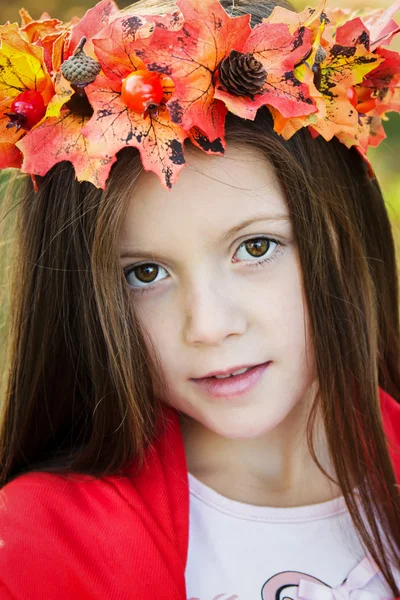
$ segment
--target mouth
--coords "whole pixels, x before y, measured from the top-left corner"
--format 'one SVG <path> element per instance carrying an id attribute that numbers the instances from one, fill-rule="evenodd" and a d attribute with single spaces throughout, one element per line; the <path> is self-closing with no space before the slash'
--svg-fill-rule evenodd
<path id="1" fill-rule="evenodd" d="M 272 361 L 240 369 L 231 373 L 209 375 L 201 378 L 192 379 L 196 386 L 198 387 L 209 396 L 216 398 L 233 398 L 244 394 L 256 386 L 267 370 Z"/>
<path id="2" fill-rule="evenodd" d="M 200 380 L 212 378 L 222 379 L 232 377 L 236 377 L 256 367 L 260 366 L 260 363 L 256 364 L 248 365 L 241 365 L 230 368 L 224 370 L 214 371 L 202 376 L 195 378 L 191 378 L 194 380 Z"/>

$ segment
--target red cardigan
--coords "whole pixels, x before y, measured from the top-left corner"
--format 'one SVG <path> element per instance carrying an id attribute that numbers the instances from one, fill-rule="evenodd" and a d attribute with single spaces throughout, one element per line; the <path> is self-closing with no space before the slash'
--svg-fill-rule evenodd
<path id="1" fill-rule="evenodd" d="M 188 548 L 189 502 L 187 468 L 183 442 L 176 410 L 164 407 L 168 426 L 148 451 L 146 465 L 137 477 L 108 476 L 101 479 L 76 475 L 67 480 L 54 474 L 30 473 L 19 477 L 0 490 L 0 598 L 22 600 L 76 600 L 85 599 L 108 600 L 186 600 L 184 575 Z M 400 481 L 400 453 L 396 454 L 394 446 L 400 449 L 400 405 L 380 389 L 382 413 L 392 459 Z"/>

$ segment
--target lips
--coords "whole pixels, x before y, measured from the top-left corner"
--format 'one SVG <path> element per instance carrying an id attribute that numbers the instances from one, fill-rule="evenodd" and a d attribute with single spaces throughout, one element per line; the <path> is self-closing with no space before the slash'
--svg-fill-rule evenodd
<path id="1" fill-rule="evenodd" d="M 235 398 L 242 398 L 236 401 L 243 402 L 248 398 L 252 397 L 246 394 L 258 385 L 263 379 L 265 373 L 270 369 L 271 361 L 268 362 L 251 367 L 245 372 L 235 376 L 223 378 L 218 378 L 213 375 L 192 380 L 197 389 L 208 396 L 217 400 L 230 402 Z"/>

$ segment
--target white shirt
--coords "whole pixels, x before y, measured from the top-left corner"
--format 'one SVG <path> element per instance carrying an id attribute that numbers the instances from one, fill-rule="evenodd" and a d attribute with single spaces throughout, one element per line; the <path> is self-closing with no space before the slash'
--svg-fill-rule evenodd
<path id="1" fill-rule="evenodd" d="M 393 595 L 375 564 L 363 550 L 343 497 L 315 505 L 290 508 L 254 506 L 226 498 L 204 484 L 189 473 L 190 509 L 188 558 L 185 575 L 187 600 L 393 600 Z M 400 574 L 396 570 L 395 577 L 400 584 Z"/>

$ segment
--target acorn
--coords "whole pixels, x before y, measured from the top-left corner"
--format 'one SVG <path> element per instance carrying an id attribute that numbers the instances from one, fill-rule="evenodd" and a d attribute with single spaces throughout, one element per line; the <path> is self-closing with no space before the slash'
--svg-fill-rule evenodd
<path id="1" fill-rule="evenodd" d="M 245 54 L 236 50 L 232 50 L 228 56 L 222 60 L 219 66 L 219 78 L 221 83 L 225 90 L 235 95 L 253 97 L 256 93 L 261 93 L 267 76 L 264 66 L 249 52 Z"/>
<path id="2" fill-rule="evenodd" d="M 319 65 L 326 59 L 327 55 L 326 51 L 325 50 L 322 45 L 319 45 L 318 50 L 317 48 L 316 54 L 314 60 L 314 64 Z"/>
<path id="3" fill-rule="evenodd" d="M 61 69 L 62 75 L 73 84 L 79 84 L 79 86 L 84 86 L 93 82 L 101 70 L 101 65 L 94 59 L 89 56 L 83 51 L 83 47 L 86 42 L 86 37 L 82 37 L 73 54 L 70 58 L 63 62 Z"/>
<path id="4" fill-rule="evenodd" d="M 322 45 L 319 45 L 315 55 L 314 62 L 313 67 L 312 65 L 312 70 L 314 74 L 314 84 L 316 88 L 320 91 L 321 90 L 322 76 L 321 63 L 325 61 L 327 54 L 325 50 Z"/>

